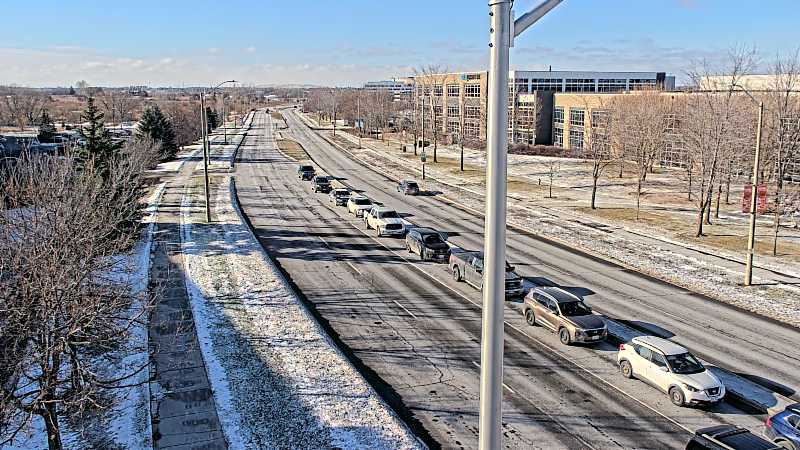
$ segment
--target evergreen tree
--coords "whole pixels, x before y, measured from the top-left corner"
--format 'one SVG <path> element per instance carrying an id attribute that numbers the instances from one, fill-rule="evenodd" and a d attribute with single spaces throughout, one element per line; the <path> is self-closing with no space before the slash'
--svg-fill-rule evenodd
<path id="1" fill-rule="evenodd" d="M 76 91 L 75 91 L 74 87 L 70 86 L 69 89 L 68 94 L 73 96 L 76 95 Z"/>
<path id="2" fill-rule="evenodd" d="M 206 107 L 206 113 L 208 129 L 209 132 L 218 127 L 219 125 L 219 120 L 216 111 L 210 108 L 211 107 Z"/>
<path id="3" fill-rule="evenodd" d="M 177 148 L 175 133 L 171 121 L 165 116 L 157 105 L 149 105 L 144 110 L 138 124 L 137 137 L 148 139 L 158 143 L 162 159 L 169 159 L 174 158 L 177 153 Z"/>
<path id="4" fill-rule="evenodd" d="M 55 126 L 46 109 L 43 109 L 41 116 L 39 120 L 39 127 L 38 140 L 43 143 L 52 143 L 56 132 Z"/>
<path id="5" fill-rule="evenodd" d="M 122 143 L 112 141 L 109 131 L 104 128 L 104 115 L 95 104 L 93 96 L 87 97 L 87 106 L 80 119 L 88 125 L 80 127 L 80 134 L 86 142 L 81 152 L 81 158 L 85 161 L 93 161 L 97 168 L 104 170 L 107 165 L 108 160 L 116 154 L 122 146 Z"/>

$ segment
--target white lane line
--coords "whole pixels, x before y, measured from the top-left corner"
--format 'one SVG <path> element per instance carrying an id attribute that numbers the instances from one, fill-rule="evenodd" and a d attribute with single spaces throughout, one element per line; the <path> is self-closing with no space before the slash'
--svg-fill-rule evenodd
<path id="1" fill-rule="evenodd" d="M 415 319 L 418 319 L 416 315 L 413 314 L 413 313 L 400 303 L 394 299 L 392 299 L 392 300 L 395 304 L 401 308 L 407 313 Z"/>
<path id="2" fill-rule="evenodd" d="M 514 394 L 516 394 L 516 392 L 506 384 L 504 383 L 502 383 L 503 387 L 507 389 L 509 391 Z M 480 369 L 480 364 L 474 360 L 470 362 L 476 367 Z"/>

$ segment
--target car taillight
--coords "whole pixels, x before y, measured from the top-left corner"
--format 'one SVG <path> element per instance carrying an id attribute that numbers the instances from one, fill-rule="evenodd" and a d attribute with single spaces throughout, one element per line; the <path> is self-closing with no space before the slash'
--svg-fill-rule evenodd
<path id="1" fill-rule="evenodd" d="M 766 426 L 771 428 L 772 426 L 772 418 L 771 416 L 766 419 Z"/>
<path id="2" fill-rule="evenodd" d="M 620 344 L 619 347 L 619 349 L 620 351 L 625 350 L 625 346 L 624 344 Z"/>

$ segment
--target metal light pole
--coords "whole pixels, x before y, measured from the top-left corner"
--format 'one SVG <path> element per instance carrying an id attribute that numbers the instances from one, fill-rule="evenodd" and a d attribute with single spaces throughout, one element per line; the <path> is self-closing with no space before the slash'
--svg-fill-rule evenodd
<path id="1" fill-rule="evenodd" d="M 357 95 L 357 119 L 359 122 L 359 129 L 358 148 L 361 149 L 362 147 L 361 142 L 363 130 L 363 122 L 360 117 L 360 95 Z"/>
<path id="2" fill-rule="evenodd" d="M 201 100 L 201 117 L 203 130 L 202 134 L 203 146 L 204 182 L 205 188 L 204 192 L 205 202 L 206 222 L 210 224 L 211 220 L 209 192 L 209 188 L 210 184 L 208 172 L 208 163 L 210 156 L 210 145 L 208 135 L 208 130 L 207 115 L 205 103 L 205 99 L 206 91 L 202 91 L 200 96 Z M 209 91 L 213 91 L 224 84 L 236 82 L 234 80 L 227 80 L 210 89 Z M 223 100 L 223 108 L 224 106 L 224 98 Z"/>
<path id="3" fill-rule="evenodd" d="M 484 255 L 485 259 L 484 274 L 481 362 L 479 432 L 479 449 L 490 450 L 502 448 L 501 409 L 502 404 L 503 342 L 504 327 L 503 312 L 505 297 L 505 263 L 506 227 L 508 95 L 509 49 L 513 42 L 513 37 L 522 33 L 563 0 L 548 0 L 513 22 L 511 15 L 511 0 L 489 0 L 490 28 L 490 58 L 488 84 L 486 206 Z"/>
<path id="4" fill-rule="evenodd" d="M 763 122 L 763 116 L 764 106 L 763 101 L 759 101 L 758 126 L 757 125 L 755 152 L 753 166 L 752 186 L 750 212 L 747 256 L 746 261 L 744 285 L 749 287 L 752 283 L 752 274 L 754 254 L 755 237 L 757 213 L 757 197 L 759 172 L 761 139 Z"/>

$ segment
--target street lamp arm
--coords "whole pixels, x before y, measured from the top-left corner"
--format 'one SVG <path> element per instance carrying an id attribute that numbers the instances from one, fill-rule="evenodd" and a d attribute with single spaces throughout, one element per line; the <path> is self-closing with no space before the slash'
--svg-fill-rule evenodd
<path id="1" fill-rule="evenodd" d="M 548 13 L 559 4 L 563 1 L 561 0 L 546 0 L 538 6 L 520 17 L 513 22 L 513 34 L 512 38 L 518 36 Z"/>

